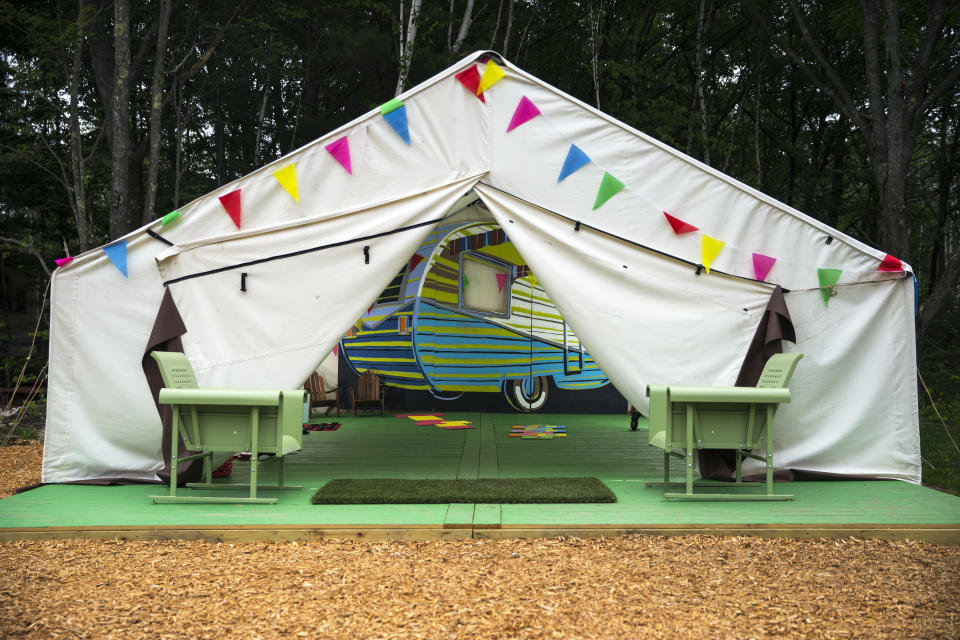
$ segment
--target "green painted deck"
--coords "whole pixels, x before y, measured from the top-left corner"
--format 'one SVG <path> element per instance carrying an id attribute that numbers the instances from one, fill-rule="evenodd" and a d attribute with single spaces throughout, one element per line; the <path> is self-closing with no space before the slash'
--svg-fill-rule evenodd
<path id="1" fill-rule="evenodd" d="M 303 491 L 261 491 L 262 495 L 279 497 L 276 505 L 192 504 L 151 504 L 148 495 L 167 493 L 163 485 L 112 486 L 50 485 L 0 500 L 0 539 L 70 537 L 249 539 L 306 539 L 328 536 L 411 538 L 505 537 L 543 535 L 610 535 L 634 532 L 660 534 L 705 533 L 799 537 L 859 535 L 918 538 L 932 541 L 960 543 L 960 498 L 899 481 L 796 482 L 778 486 L 797 497 L 790 502 L 667 502 L 662 489 L 646 488 L 643 481 L 662 479 L 662 452 L 647 445 L 645 429 L 630 432 L 626 416 L 485 414 L 449 414 L 447 419 L 470 420 L 477 428 L 470 430 L 446 430 L 395 417 L 343 417 L 339 431 L 306 433 L 302 452 L 287 458 L 287 484 L 303 484 Z M 310 496 L 328 479 L 365 477 L 408 478 L 545 477 L 553 476 L 592 476 L 600 478 L 619 498 L 615 504 L 495 505 L 310 505 Z M 566 438 L 532 439 L 509 437 L 510 427 L 523 424 L 556 424 L 568 427 Z M 250 465 L 234 461 L 233 482 L 246 480 Z M 274 472 L 271 465 L 261 465 L 261 484 L 271 483 Z M 227 494 L 180 488 L 179 493 Z M 761 492 L 759 484 L 741 490 Z"/>

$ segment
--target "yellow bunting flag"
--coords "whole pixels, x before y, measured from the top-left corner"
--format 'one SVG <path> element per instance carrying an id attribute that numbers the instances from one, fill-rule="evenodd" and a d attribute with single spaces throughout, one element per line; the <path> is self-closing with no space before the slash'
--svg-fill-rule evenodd
<path id="1" fill-rule="evenodd" d="M 702 238 L 702 261 L 707 273 L 710 273 L 710 267 L 713 261 L 721 251 L 725 244 L 725 242 L 718 240 L 703 233 Z"/>
<path id="2" fill-rule="evenodd" d="M 505 76 L 504 72 L 493 60 L 489 60 L 486 65 L 476 92 L 478 95 L 484 92 Z"/>
<path id="3" fill-rule="evenodd" d="M 275 172 L 273 174 L 282 187 L 286 190 L 295 201 L 299 203 L 298 190 L 295 168 L 295 164 L 291 163 Z"/>

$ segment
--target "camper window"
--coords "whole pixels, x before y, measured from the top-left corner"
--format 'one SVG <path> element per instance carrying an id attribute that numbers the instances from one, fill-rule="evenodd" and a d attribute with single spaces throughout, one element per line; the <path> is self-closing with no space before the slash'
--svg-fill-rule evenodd
<path id="1" fill-rule="evenodd" d="M 404 280 L 407 270 L 406 264 L 378 297 L 377 304 L 398 302 L 404 289 Z"/>
<path id="2" fill-rule="evenodd" d="M 460 309 L 475 311 L 490 315 L 508 317 L 510 313 L 510 298 L 512 266 L 472 252 L 467 252 L 460 255 Z"/>

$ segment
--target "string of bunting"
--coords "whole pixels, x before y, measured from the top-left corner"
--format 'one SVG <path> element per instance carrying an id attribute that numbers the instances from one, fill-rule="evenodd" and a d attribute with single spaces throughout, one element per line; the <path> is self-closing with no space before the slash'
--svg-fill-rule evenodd
<path id="1" fill-rule="evenodd" d="M 701 262 L 708 275 L 713 263 L 723 250 L 750 251 L 755 280 L 764 281 L 778 262 L 784 262 L 775 257 L 728 244 L 652 204 L 640 193 L 632 189 L 609 171 L 597 165 L 603 172 L 592 209 L 596 211 L 620 192 L 626 190 L 660 213 L 676 235 L 699 233 L 701 241 Z M 522 95 L 505 132 L 510 133 L 537 118 L 542 117 L 552 129 L 570 144 L 556 181 L 561 182 L 595 160 L 549 120 L 529 97 Z M 487 59 L 482 74 L 475 63 L 455 75 L 455 79 L 482 102 L 486 103 L 485 93 L 507 75 L 493 60 Z M 406 105 L 397 97 L 383 104 L 379 109 L 381 117 L 407 145 L 412 145 Z M 239 231 L 242 227 L 242 188 L 237 188 L 219 197 L 220 205 Z M 291 162 L 272 173 L 273 177 L 295 202 L 300 203 L 295 162 Z M 344 135 L 323 147 L 348 174 L 353 175 L 348 135 Z M 825 305 L 828 305 L 832 287 L 838 283 L 843 271 L 837 268 L 817 267 L 818 281 Z M 102 250 L 107 257 L 125 277 L 129 277 L 127 269 L 126 239 L 105 246 Z M 899 259 L 887 254 L 876 270 L 883 272 L 903 272 L 903 266 Z M 183 215 L 178 209 L 163 216 L 160 221 L 162 226 L 170 225 Z M 60 269 L 74 260 L 70 256 L 55 260 Z M 498 275 L 498 288 L 501 292 L 507 281 Z M 464 277 L 464 286 L 470 284 Z"/>

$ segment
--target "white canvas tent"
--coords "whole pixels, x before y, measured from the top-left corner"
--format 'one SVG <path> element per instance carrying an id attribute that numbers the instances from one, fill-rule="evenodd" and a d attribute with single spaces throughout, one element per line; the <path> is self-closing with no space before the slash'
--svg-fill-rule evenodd
<path id="1" fill-rule="evenodd" d="M 459 199 L 473 189 L 524 257 L 581 340 L 624 396 L 643 410 L 647 383 L 732 384 L 775 284 L 783 285 L 798 339 L 784 348 L 805 354 L 791 384 L 794 400 L 778 413 L 775 447 L 777 468 L 920 481 L 913 287 L 908 264 L 899 272 L 877 271 L 885 255 L 609 117 L 496 57 L 496 69 L 477 53 L 400 96 L 404 108 L 386 118 L 378 109 L 278 160 L 179 209 L 181 217 L 163 226 L 160 221 L 129 234 L 111 249 L 87 252 L 53 275 L 48 412 L 42 481 L 59 482 L 121 477 L 154 481 L 162 467 L 161 424 L 140 364 L 165 290 L 170 292 L 187 328 L 182 344 L 203 386 L 298 387 Z M 827 306 L 820 294 L 819 268 L 842 270 Z M 725 243 L 708 270 L 696 268 L 712 238 Z M 777 260 L 762 282 L 755 280 L 754 252 Z M 579 169 L 558 180 L 572 144 L 583 153 Z M 678 235 L 667 221 L 665 211 L 698 230 Z M 485 79 L 481 97 L 467 88 L 472 72 Z M 506 74 L 489 87 L 498 68 Z M 126 276 L 116 265 L 126 256 Z M 405 115 L 409 142 L 402 137 Z"/>

